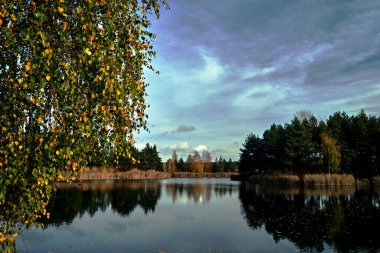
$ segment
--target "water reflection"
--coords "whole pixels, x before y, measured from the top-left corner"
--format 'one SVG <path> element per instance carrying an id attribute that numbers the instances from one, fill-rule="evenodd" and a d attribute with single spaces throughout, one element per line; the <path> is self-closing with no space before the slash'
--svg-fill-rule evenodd
<path id="1" fill-rule="evenodd" d="M 91 181 L 81 184 L 61 184 L 57 185 L 57 191 L 52 197 L 47 209 L 50 214 L 50 219 L 43 220 L 44 225 L 54 225 L 58 226 L 64 223 L 69 224 L 77 217 L 81 217 L 87 212 L 91 217 L 98 212 L 105 212 L 109 207 L 121 216 L 129 216 L 138 206 L 142 208 L 146 214 L 154 211 L 161 194 L 161 183 L 158 181 L 130 181 L 126 184 L 125 181 L 106 181 Z"/>
<path id="2" fill-rule="evenodd" d="M 237 194 L 239 190 L 238 184 L 234 183 L 230 184 L 222 183 L 216 183 L 211 181 L 203 182 L 202 180 L 185 182 L 180 182 L 172 181 L 161 183 L 161 181 L 134 181 L 112 180 L 95 180 L 77 184 L 58 184 L 57 189 L 46 210 L 51 214 L 49 219 L 42 220 L 44 225 L 52 225 L 59 226 L 63 224 L 71 224 L 75 218 L 81 217 L 87 213 L 91 218 L 98 212 L 105 212 L 109 209 L 123 217 L 127 217 L 138 207 L 142 208 L 145 214 L 153 213 L 160 198 L 162 189 L 166 189 L 166 194 L 171 200 L 175 204 L 178 198 L 185 199 L 186 203 L 193 201 L 195 203 L 209 203 L 212 197 L 218 198 L 222 198 L 227 195 L 231 197 L 233 193 Z"/>
<path id="3" fill-rule="evenodd" d="M 250 228 L 255 231 L 262 227 L 277 242 L 282 239 L 286 239 L 292 242 L 300 249 L 304 251 L 316 251 L 321 252 L 330 247 L 339 252 L 366 251 L 375 252 L 380 250 L 380 238 L 377 232 L 380 226 L 380 195 L 373 191 L 356 189 L 351 187 L 323 188 L 294 188 L 262 187 L 258 185 L 241 183 L 239 194 L 243 215 Z"/>
<path id="4" fill-rule="evenodd" d="M 176 203 L 177 198 L 181 198 L 185 197 L 189 200 L 191 200 L 195 203 L 205 202 L 206 203 L 210 202 L 213 195 L 216 197 L 222 198 L 226 195 L 232 196 L 233 193 L 238 191 L 238 184 L 215 184 L 211 182 L 205 183 L 182 183 L 174 182 L 172 183 L 166 183 L 166 195 L 171 196 L 172 203 Z"/>

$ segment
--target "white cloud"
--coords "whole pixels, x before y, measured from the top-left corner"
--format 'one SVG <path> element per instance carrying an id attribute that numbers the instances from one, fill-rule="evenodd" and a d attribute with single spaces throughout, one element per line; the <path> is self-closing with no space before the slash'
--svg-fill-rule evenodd
<path id="1" fill-rule="evenodd" d="M 187 151 L 191 150 L 191 147 L 189 143 L 185 142 L 181 142 L 181 143 L 171 145 L 170 148 L 171 150 L 182 151 Z"/>
<path id="2" fill-rule="evenodd" d="M 208 147 L 204 145 L 200 145 L 195 148 L 193 149 L 199 152 L 206 151 L 208 150 Z"/>
<path id="3" fill-rule="evenodd" d="M 224 72 L 224 69 L 222 65 L 220 65 L 216 58 L 215 58 L 202 54 L 202 58 L 203 58 L 205 64 L 203 69 L 197 74 L 201 82 L 205 82 L 208 83 L 217 81 L 221 76 Z"/>
<path id="4" fill-rule="evenodd" d="M 146 143 L 135 143 L 135 145 L 134 145 L 137 149 L 141 151 L 146 145 Z"/>

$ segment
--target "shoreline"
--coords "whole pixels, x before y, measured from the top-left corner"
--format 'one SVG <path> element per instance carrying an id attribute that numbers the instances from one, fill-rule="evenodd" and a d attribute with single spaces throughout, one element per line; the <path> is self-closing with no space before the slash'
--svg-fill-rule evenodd
<path id="1" fill-rule="evenodd" d="M 253 175 L 245 176 L 235 172 L 200 173 L 190 172 L 167 172 L 152 170 L 143 171 L 145 170 L 132 169 L 128 171 L 119 171 L 112 168 L 98 167 L 92 166 L 94 167 L 86 167 L 81 170 L 78 175 L 77 180 L 81 181 L 92 180 L 112 180 L 116 179 L 127 180 L 142 180 L 159 179 L 182 178 L 230 178 L 231 180 L 242 181 L 246 181 L 254 183 L 285 185 L 325 186 L 367 186 L 369 185 L 380 186 L 380 176 L 367 179 L 357 179 L 351 174 L 306 174 L 302 177 L 294 174 L 277 174 Z"/>
<path id="2" fill-rule="evenodd" d="M 294 185 L 317 186 L 364 186 L 373 185 L 377 186 L 380 185 L 380 176 L 369 178 L 359 179 L 355 178 L 352 174 L 306 174 L 302 176 L 291 174 L 277 174 L 275 175 L 252 175 L 241 178 L 249 182 L 256 183 L 273 184 L 282 185 Z"/>
<path id="3" fill-rule="evenodd" d="M 143 170 L 134 169 L 127 171 L 118 171 L 114 169 L 110 168 L 98 167 L 86 167 L 81 170 L 78 175 L 77 180 L 91 180 L 124 179 L 157 179 L 180 178 L 231 178 L 231 176 L 235 176 L 239 173 L 230 172 L 208 173 L 181 172 L 162 172 L 153 170 L 141 171 Z"/>

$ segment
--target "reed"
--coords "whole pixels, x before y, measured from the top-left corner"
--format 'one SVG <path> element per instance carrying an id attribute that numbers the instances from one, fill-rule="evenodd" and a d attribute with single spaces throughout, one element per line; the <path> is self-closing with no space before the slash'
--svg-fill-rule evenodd
<path id="1" fill-rule="evenodd" d="M 306 174 L 304 177 L 304 184 L 307 185 L 356 185 L 356 181 L 352 174 Z"/>
<path id="2" fill-rule="evenodd" d="M 278 174 L 276 175 L 254 175 L 249 178 L 250 181 L 255 182 L 261 182 L 271 184 L 290 185 L 295 185 L 300 184 L 300 178 L 296 175 L 282 174 Z"/>

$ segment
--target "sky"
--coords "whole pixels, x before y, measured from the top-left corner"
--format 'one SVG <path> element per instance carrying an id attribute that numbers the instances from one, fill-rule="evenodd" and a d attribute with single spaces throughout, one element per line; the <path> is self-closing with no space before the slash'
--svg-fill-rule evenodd
<path id="1" fill-rule="evenodd" d="M 344 111 L 351 115 L 364 109 L 367 114 L 380 116 L 380 0 L 359 0 L 353 1 L 321 0 L 170 0 L 170 11 L 163 10 L 159 21 L 155 21 L 151 30 L 158 35 L 154 44 L 157 55 L 152 64 L 161 73 L 145 72 L 146 79 L 149 84 L 147 101 L 150 107 L 147 111 L 149 132 L 144 131 L 136 136 L 136 147 L 141 148 L 147 143 L 155 144 L 164 162 L 174 150 L 185 159 L 190 152 L 208 150 L 213 158 L 221 156 L 226 159 L 239 160 L 239 149 L 249 133 L 260 135 L 273 123 L 282 124 L 290 122 L 296 112 L 303 110 L 311 111 L 318 119 L 326 120 L 328 116 L 337 111 Z"/>

